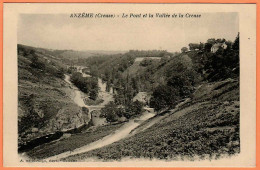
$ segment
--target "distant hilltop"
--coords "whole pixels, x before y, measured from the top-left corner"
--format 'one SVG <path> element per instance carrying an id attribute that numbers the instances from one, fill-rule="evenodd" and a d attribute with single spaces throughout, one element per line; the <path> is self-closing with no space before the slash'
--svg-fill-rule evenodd
<path id="1" fill-rule="evenodd" d="M 38 47 L 34 47 L 21 44 L 18 44 L 18 47 L 25 47 L 28 49 L 32 49 L 36 51 L 40 52 L 44 54 L 48 54 L 54 56 L 60 57 L 65 59 L 80 58 L 87 58 L 91 56 L 106 55 L 122 54 L 128 52 L 126 51 L 119 51 L 101 50 L 87 50 L 83 51 L 73 50 L 72 49 L 66 50 L 50 49 Z"/>

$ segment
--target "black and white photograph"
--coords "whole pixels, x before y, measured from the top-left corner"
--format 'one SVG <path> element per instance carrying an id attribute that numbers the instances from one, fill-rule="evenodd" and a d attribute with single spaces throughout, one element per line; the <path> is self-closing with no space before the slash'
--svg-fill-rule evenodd
<path id="1" fill-rule="evenodd" d="M 239 12 L 192 12 L 187 8 L 186 12 L 165 11 L 154 8 L 150 12 L 133 10 L 134 6 L 124 12 L 109 10 L 93 10 L 89 9 L 63 13 L 18 13 L 17 18 L 16 64 L 17 70 L 17 153 L 20 163 L 29 163 L 111 162 L 144 161 L 177 162 L 183 162 L 228 160 L 241 155 L 241 57 L 241 42 L 240 17 Z"/>

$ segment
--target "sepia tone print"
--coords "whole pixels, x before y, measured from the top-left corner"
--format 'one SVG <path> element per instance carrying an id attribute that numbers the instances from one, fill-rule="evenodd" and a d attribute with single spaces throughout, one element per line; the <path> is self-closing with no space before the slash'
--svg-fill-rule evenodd
<path id="1" fill-rule="evenodd" d="M 239 84 L 240 74 L 238 13 L 202 13 L 199 17 L 185 20 L 177 19 L 173 21 L 158 19 L 149 20 L 137 19 L 133 21 L 126 22 L 120 17 L 113 20 L 109 18 L 93 19 L 87 17 L 81 20 L 69 16 L 72 14 L 20 14 L 18 26 L 18 43 L 17 47 L 18 67 L 18 152 L 22 159 L 36 161 L 59 161 L 63 162 L 102 161 L 119 161 L 131 159 L 145 159 L 152 160 L 156 159 L 168 161 L 179 160 L 208 160 L 231 157 L 240 153 L 240 99 Z"/>

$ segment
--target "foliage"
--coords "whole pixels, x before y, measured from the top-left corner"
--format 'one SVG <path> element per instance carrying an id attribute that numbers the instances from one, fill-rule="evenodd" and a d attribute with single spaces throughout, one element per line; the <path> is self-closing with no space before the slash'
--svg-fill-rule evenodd
<path id="1" fill-rule="evenodd" d="M 220 48 L 217 52 L 213 54 L 211 53 L 205 53 L 203 62 L 202 67 L 204 67 L 207 72 L 207 76 L 206 78 L 211 81 L 224 80 L 222 79 L 231 78 L 237 78 L 239 75 L 239 34 L 238 34 L 231 48 L 231 42 L 224 39 L 219 39 L 215 41 L 221 42 L 225 41 L 226 44 L 227 44 L 227 48 L 225 49 Z"/>
<path id="2" fill-rule="evenodd" d="M 159 85 L 153 90 L 152 97 L 150 102 L 150 106 L 155 108 L 156 111 L 158 111 L 165 108 L 171 108 L 175 106 L 179 101 L 180 100 L 189 96 L 193 91 L 194 86 L 196 85 L 199 80 L 199 78 L 198 74 L 193 68 L 189 60 L 189 56 L 181 56 L 183 57 L 178 57 L 173 60 L 171 64 L 170 63 L 171 68 L 165 70 L 165 75 L 167 78 L 165 82 Z"/>
<path id="3" fill-rule="evenodd" d="M 182 53 L 188 51 L 188 48 L 186 47 L 182 47 L 181 50 Z"/>
<path id="4" fill-rule="evenodd" d="M 98 88 L 93 88 L 95 89 L 91 89 L 89 93 L 89 98 L 93 100 L 96 100 L 98 96 Z"/>
<path id="5" fill-rule="evenodd" d="M 240 47 L 239 49 L 239 32 L 233 44 L 232 49 L 238 51 L 239 51 Z"/>
<path id="6" fill-rule="evenodd" d="M 72 66 L 67 69 L 68 74 L 71 74 L 77 71 L 77 68 L 76 67 L 72 67 Z"/>
<path id="7" fill-rule="evenodd" d="M 177 98 L 179 95 L 177 91 L 173 88 L 169 86 L 165 85 L 159 85 L 154 91 L 151 98 L 150 105 L 152 107 L 157 111 L 158 111 L 169 106 L 173 104 L 178 100 Z"/>
<path id="8" fill-rule="evenodd" d="M 143 59 L 139 65 L 144 67 L 148 67 L 147 66 L 152 64 L 152 59 L 149 59 L 145 58 L 144 61 Z"/>
<path id="9" fill-rule="evenodd" d="M 105 107 L 101 109 L 101 113 L 100 116 L 106 118 L 107 122 L 116 122 L 118 119 L 119 118 L 118 113 L 122 114 L 121 113 L 119 109 L 118 109 L 116 104 L 114 102 L 110 102 L 106 105 L 105 106 Z"/>
<path id="10" fill-rule="evenodd" d="M 153 94 L 151 100 L 151 106 L 156 108 L 156 110 L 164 109 L 162 107 L 173 107 L 180 100 L 189 96 L 193 91 L 195 86 L 202 81 L 214 81 L 223 80 L 227 78 L 237 78 L 239 74 L 239 34 L 233 43 L 224 39 L 209 38 L 205 43 L 189 43 L 190 53 L 185 53 L 177 54 L 173 57 L 167 57 L 173 55 L 163 50 L 140 51 L 136 50 L 131 50 L 124 54 L 108 56 L 98 57 L 97 61 L 93 58 L 89 58 L 93 70 L 98 70 L 98 73 L 107 84 L 106 90 L 108 91 L 112 88 L 114 92 L 115 104 L 127 107 L 131 102 L 133 98 L 138 92 L 143 91 L 149 92 Z M 216 43 L 224 43 L 228 46 L 226 49 L 221 48 L 215 53 L 211 53 L 211 47 Z M 132 65 L 137 57 L 158 57 L 165 58 L 158 61 L 149 59 L 145 59 L 139 63 Z M 133 74 L 129 73 L 129 67 L 139 69 Z M 187 51 L 184 47 L 182 51 Z"/>
<path id="11" fill-rule="evenodd" d="M 205 52 L 210 52 L 211 50 L 211 48 L 213 44 L 209 43 L 205 43 L 205 48 L 204 46 Z"/>
<path id="12" fill-rule="evenodd" d="M 90 69 L 90 75 L 93 77 L 98 77 L 99 76 L 99 72 L 98 67 L 94 65 L 95 66 L 91 66 Z"/>
<path id="13" fill-rule="evenodd" d="M 31 62 L 30 67 L 32 67 L 34 69 L 38 69 L 43 72 L 54 75 L 56 77 L 63 79 L 65 71 L 63 67 L 58 67 L 54 62 L 50 62 L 48 63 L 42 58 L 38 56 L 40 55 L 36 53 L 35 50 L 30 50 L 29 54 L 27 55 L 31 56 Z"/>
<path id="14" fill-rule="evenodd" d="M 127 53 L 126 54 L 126 55 L 134 57 L 162 57 L 166 55 L 170 55 L 170 53 L 165 50 L 147 50 L 149 51 L 141 50 L 131 50 Z"/>
<path id="15" fill-rule="evenodd" d="M 189 49 L 192 50 L 197 50 L 195 49 L 202 50 L 204 46 L 204 44 L 200 43 L 201 44 L 191 43 L 189 45 Z"/>
<path id="16" fill-rule="evenodd" d="M 144 104 L 142 102 L 136 101 L 134 102 L 132 102 L 126 106 L 125 111 L 124 115 L 123 113 L 124 117 L 125 117 L 129 119 L 130 118 L 140 114 L 143 112 L 143 108 Z"/>
<path id="17" fill-rule="evenodd" d="M 74 72 L 71 77 L 71 82 L 83 92 L 87 94 L 89 94 L 91 99 L 94 100 L 97 98 L 98 94 L 98 90 L 99 90 L 98 86 L 98 82 L 97 78 L 89 77 L 83 77 L 81 73 L 77 72 Z"/>
<path id="18" fill-rule="evenodd" d="M 31 51 L 32 56 L 33 54 L 31 61 L 32 63 L 30 65 L 31 67 L 43 70 L 45 69 L 45 64 L 43 62 L 39 61 L 38 56 L 35 54 L 36 53 Z"/>
<path id="19" fill-rule="evenodd" d="M 239 125 L 239 108 L 237 108 L 237 101 L 233 101 L 228 104 L 225 104 L 221 101 L 217 101 L 208 100 L 206 104 L 204 100 L 199 103 L 191 103 L 178 111 L 169 114 L 164 116 L 163 121 L 158 122 L 149 128 L 130 137 L 102 148 L 78 155 L 71 156 L 65 160 L 70 161 L 84 159 L 90 157 L 97 157 L 103 160 L 120 160 L 126 157 L 131 158 L 161 159 L 166 160 L 174 160 L 180 158 L 185 160 L 188 159 L 194 160 L 194 156 L 200 159 L 216 159 L 224 155 L 233 155 L 240 152 Z M 237 87 L 235 91 L 239 90 Z M 229 112 L 228 108 L 231 109 Z"/>
<path id="20" fill-rule="evenodd" d="M 134 101 L 136 102 L 132 102 L 125 106 L 120 106 L 113 102 L 109 102 L 105 107 L 101 109 L 101 115 L 99 116 L 106 118 L 107 121 L 110 122 L 117 122 L 120 117 L 124 117 L 128 119 L 129 119 L 133 117 L 142 113 L 143 111 L 143 103 L 142 103 L 138 101 Z"/>

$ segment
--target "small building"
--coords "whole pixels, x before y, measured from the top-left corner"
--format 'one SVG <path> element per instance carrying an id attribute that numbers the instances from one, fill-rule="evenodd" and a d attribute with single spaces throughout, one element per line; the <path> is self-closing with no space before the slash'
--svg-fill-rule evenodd
<path id="1" fill-rule="evenodd" d="M 220 46 L 224 49 L 227 49 L 227 44 L 225 42 Z"/>
<path id="2" fill-rule="evenodd" d="M 213 53 L 216 53 L 221 46 L 223 44 L 219 43 L 214 44 L 211 48 L 211 52 Z"/>
<path id="3" fill-rule="evenodd" d="M 137 101 L 147 104 L 149 104 L 151 96 L 146 93 L 148 92 L 140 92 L 133 98 L 133 102 Z"/>
<path id="4" fill-rule="evenodd" d="M 212 53 L 216 53 L 220 47 L 224 49 L 228 48 L 227 47 L 227 45 L 224 41 L 224 43 L 216 43 L 211 47 L 211 51 Z"/>

